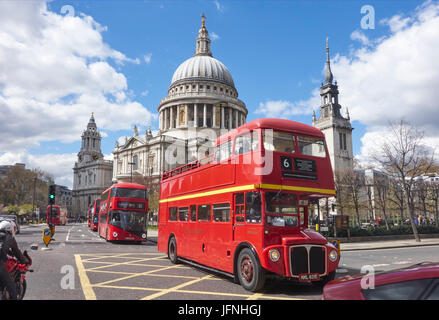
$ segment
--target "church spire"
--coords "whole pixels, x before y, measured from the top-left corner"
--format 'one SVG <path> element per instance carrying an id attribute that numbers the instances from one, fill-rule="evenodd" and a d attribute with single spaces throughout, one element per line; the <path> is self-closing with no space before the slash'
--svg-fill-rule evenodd
<path id="1" fill-rule="evenodd" d="M 201 15 L 202 19 L 202 25 L 198 33 L 198 36 L 196 40 L 196 50 L 195 55 L 207 55 L 212 56 L 212 54 L 210 50 L 210 40 L 208 34 L 208 32 L 205 26 L 205 17 L 204 13 Z"/>
<path id="2" fill-rule="evenodd" d="M 328 36 L 326 39 L 326 58 L 325 77 L 325 84 L 332 84 L 333 79 L 333 75 L 330 68 L 330 62 L 329 51 Z"/>

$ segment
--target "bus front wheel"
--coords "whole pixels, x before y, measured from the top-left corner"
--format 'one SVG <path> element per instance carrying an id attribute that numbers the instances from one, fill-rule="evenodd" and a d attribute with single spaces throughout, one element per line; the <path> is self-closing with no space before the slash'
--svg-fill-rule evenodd
<path id="1" fill-rule="evenodd" d="M 175 237 L 171 237 L 168 244 L 168 256 L 170 260 L 173 264 L 177 264 L 178 260 L 177 251 L 177 245 Z"/>
<path id="2" fill-rule="evenodd" d="M 237 265 L 236 270 L 240 284 L 245 289 L 249 291 L 255 292 L 260 290 L 264 286 L 265 280 L 265 274 L 259 262 L 253 253 L 249 248 L 244 248 L 239 254 L 237 261 Z"/>

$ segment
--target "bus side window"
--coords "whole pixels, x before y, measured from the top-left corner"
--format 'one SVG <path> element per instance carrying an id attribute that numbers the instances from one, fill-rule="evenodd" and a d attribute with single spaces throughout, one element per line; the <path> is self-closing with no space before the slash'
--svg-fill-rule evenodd
<path id="1" fill-rule="evenodd" d="M 230 140 L 226 142 L 218 146 L 217 145 L 216 154 L 216 161 L 218 162 L 222 162 L 230 158 L 232 149 L 232 141 Z"/>
<path id="2" fill-rule="evenodd" d="M 220 204 L 214 204 L 213 207 L 213 213 L 214 221 L 219 222 L 229 222 L 230 220 L 230 204 L 228 203 L 224 203 Z"/>
<path id="3" fill-rule="evenodd" d="M 238 222 L 244 222 L 244 193 L 237 193 L 239 194 L 235 194 L 235 221 Z"/>
<path id="4" fill-rule="evenodd" d="M 246 192 L 245 197 L 245 219 L 247 223 L 260 223 L 261 221 L 262 216 L 261 205 L 261 195 L 259 191 L 253 191 L 251 192 Z"/>
<path id="5" fill-rule="evenodd" d="M 199 205 L 198 208 L 198 221 L 210 221 L 211 219 L 211 205 Z"/>
<path id="6" fill-rule="evenodd" d="M 177 207 L 170 207 L 169 210 L 169 221 L 177 221 Z"/>
<path id="7" fill-rule="evenodd" d="M 179 210 L 179 221 L 188 221 L 189 208 L 187 207 L 181 207 L 177 210 Z"/>
<path id="8" fill-rule="evenodd" d="M 192 205 L 190 206 L 191 216 L 191 221 L 196 221 L 196 205 Z"/>

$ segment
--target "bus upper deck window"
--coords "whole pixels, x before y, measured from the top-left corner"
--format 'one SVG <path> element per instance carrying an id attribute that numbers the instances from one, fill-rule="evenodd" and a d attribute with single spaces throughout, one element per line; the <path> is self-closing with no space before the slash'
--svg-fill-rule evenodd
<path id="1" fill-rule="evenodd" d="M 265 150 L 282 152 L 293 153 L 295 152 L 295 142 L 294 135 L 290 133 L 277 131 L 273 131 L 272 129 L 265 129 L 263 132 L 263 142 Z"/>
<path id="2" fill-rule="evenodd" d="M 325 157 L 326 155 L 324 144 L 324 140 L 323 139 L 310 137 L 298 136 L 298 144 L 299 152 L 304 155 L 314 156 L 319 157 Z"/>
<path id="3" fill-rule="evenodd" d="M 238 136 L 235 141 L 235 149 L 234 154 L 239 155 L 244 153 L 251 152 L 257 150 L 259 144 L 259 140 L 257 131 L 254 131 Z"/>

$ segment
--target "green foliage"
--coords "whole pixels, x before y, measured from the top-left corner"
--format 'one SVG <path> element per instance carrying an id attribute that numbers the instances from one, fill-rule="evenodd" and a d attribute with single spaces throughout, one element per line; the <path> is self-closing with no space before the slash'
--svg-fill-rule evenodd
<path id="1" fill-rule="evenodd" d="M 9 214 L 17 214 L 19 212 L 19 208 L 18 206 L 10 205 L 5 207 L 4 206 L 3 211 L 4 211 L 8 213 Z"/>

